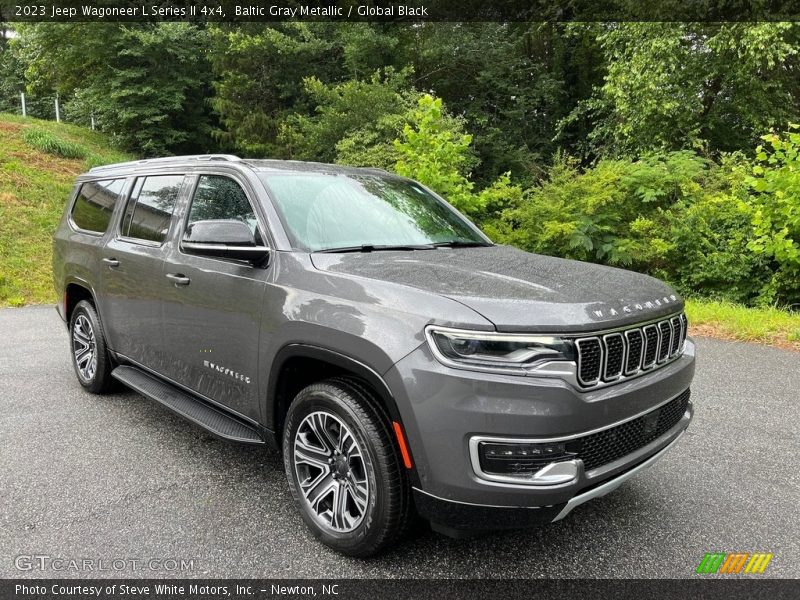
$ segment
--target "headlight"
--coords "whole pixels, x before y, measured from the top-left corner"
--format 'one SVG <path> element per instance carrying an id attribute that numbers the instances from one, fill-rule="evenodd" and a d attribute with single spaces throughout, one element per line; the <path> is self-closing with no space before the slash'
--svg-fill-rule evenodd
<path id="1" fill-rule="evenodd" d="M 463 368 L 477 368 L 481 370 L 522 371 L 546 361 L 575 361 L 574 344 L 569 340 L 552 336 L 507 334 L 475 332 L 434 327 L 427 327 L 426 334 L 430 345 L 439 360 L 451 366 L 459 366 Z"/>

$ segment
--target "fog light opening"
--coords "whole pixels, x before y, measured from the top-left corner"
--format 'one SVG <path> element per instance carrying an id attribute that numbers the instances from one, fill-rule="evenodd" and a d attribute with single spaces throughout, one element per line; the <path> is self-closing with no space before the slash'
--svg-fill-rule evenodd
<path id="1" fill-rule="evenodd" d="M 577 463 L 573 460 L 575 453 L 568 450 L 565 442 L 537 443 L 479 442 L 478 447 L 478 456 L 481 469 L 485 474 L 517 478 L 547 485 L 568 482 L 577 476 Z M 561 465 L 555 470 L 555 465 Z"/>

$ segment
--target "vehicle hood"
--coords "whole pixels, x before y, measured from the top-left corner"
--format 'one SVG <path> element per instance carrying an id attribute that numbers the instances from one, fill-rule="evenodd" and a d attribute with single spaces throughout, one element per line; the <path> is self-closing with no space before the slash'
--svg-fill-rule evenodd
<path id="1" fill-rule="evenodd" d="M 498 331 L 515 332 L 558 331 L 591 331 L 642 322 L 677 312 L 683 308 L 683 299 L 666 284 L 654 278 L 629 271 L 588 263 L 528 253 L 512 247 L 498 245 L 486 247 L 406 251 L 381 251 L 358 253 L 315 253 L 311 255 L 314 266 L 321 270 L 409 286 L 446 297 L 468 306 L 493 323 Z M 437 315 L 431 315 L 432 322 L 437 321 Z"/>

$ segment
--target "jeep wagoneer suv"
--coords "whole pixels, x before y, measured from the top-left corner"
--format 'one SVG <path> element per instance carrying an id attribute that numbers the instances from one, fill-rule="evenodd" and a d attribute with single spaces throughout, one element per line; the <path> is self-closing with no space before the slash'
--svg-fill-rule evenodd
<path id="1" fill-rule="evenodd" d="M 103 393 L 117 380 L 224 439 L 281 450 L 289 483 L 302 517 L 318 539 L 342 552 L 360 557 L 375 553 L 397 539 L 415 513 L 430 521 L 435 530 L 452 535 L 558 521 L 581 503 L 608 492 L 665 454 L 693 418 L 689 389 L 696 363 L 680 296 L 661 281 L 623 270 L 529 253 L 493 243 L 449 204 L 419 183 L 378 170 L 209 155 L 139 161 L 96 168 L 79 177 L 54 240 L 54 274 L 59 313 L 68 324 L 72 359 L 79 383 L 92 393 Z"/>

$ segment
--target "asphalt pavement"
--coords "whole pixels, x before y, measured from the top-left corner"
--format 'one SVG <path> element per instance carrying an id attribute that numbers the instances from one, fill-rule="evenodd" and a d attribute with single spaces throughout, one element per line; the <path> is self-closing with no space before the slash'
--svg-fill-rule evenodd
<path id="1" fill-rule="evenodd" d="M 86 393 L 73 376 L 66 331 L 52 306 L 0 310 L 0 577 L 256 577 L 260 578 L 329 577 L 430 577 L 671 578 L 700 577 L 694 571 L 706 552 L 770 552 L 775 555 L 762 577 L 800 578 L 800 471 L 795 463 L 800 457 L 800 354 L 768 347 L 700 338 L 693 396 L 696 417 L 683 439 L 659 462 L 611 494 L 581 506 L 563 521 L 542 528 L 466 540 L 451 540 L 424 529 L 385 555 L 367 561 L 343 557 L 314 541 L 292 504 L 280 458 L 266 451 L 222 442 L 133 391 L 99 397 Z"/>

